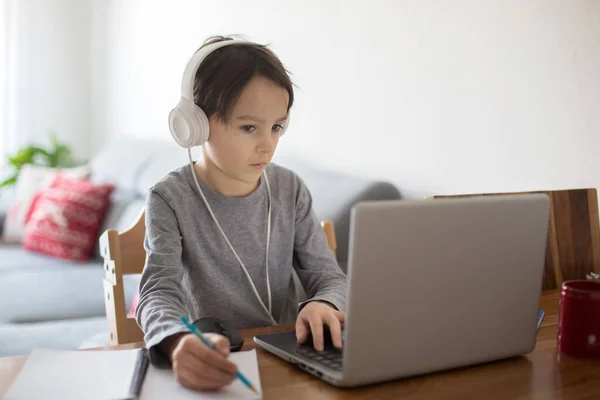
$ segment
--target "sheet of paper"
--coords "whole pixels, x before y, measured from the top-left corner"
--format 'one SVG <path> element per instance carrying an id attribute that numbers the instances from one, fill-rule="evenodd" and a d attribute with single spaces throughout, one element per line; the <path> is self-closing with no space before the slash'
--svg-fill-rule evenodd
<path id="1" fill-rule="evenodd" d="M 140 400 L 181 400 L 220 399 L 224 400 L 235 399 L 262 399 L 262 394 L 256 350 L 231 353 L 230 358 L 238 367 L 238 368 L 250 381 L 259 393 L 255 393 L 249 389 L 238 379 L 237 379 L 229 386 L 219 391 L 209 392 L 198 392 L 186 389 L 180 384 L 176 380 L 171 369 L 158 369 L 151 365 L 148 369 L 145 381 L 142 387 Z"/>
<path id="2" fill-rule="evenodd" d="M 39 349 L 34 349 L 16 379 L 3 399 L 8 400 L 18 400 L 22 399 L 33 400 L 72 400 L 88 399 L 92 400 L 119 399 L 125 398 L 128 394 L 135 367 L 136 358 L 139 350 L 91 351 L 74 351 Z"/>

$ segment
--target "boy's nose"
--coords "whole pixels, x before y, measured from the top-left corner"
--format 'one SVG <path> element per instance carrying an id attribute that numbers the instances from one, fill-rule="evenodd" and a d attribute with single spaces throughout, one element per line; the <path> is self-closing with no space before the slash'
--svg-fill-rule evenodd
<path id="1" fill-rule="evenodd" d="M 273 151 L 274 147 L 275 140 L 272 135 L 270 131 L 268 134 L 262 134 L 258 146 L 259 151 L 265 153 L 269 153 Z"/>

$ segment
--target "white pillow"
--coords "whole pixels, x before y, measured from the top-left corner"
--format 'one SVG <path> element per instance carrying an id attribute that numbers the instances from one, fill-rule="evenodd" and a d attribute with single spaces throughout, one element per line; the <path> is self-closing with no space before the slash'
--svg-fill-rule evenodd
<path id="1" fill-rule="evenodd" d="M 85 179 L 90 176 L 91 170 L 89 166 L 84 166 L 64 169 L 26 164 L 21 169 L 15 185 L 14 194 L 14 201 L 4 222 L 2 240 L 8 243 L 22 243 L 25 231 L 25 219 L 35 195 L 40 191 L 49 187 L 58 173 L 62 173 L 65 177 L 73 179 Z"/>

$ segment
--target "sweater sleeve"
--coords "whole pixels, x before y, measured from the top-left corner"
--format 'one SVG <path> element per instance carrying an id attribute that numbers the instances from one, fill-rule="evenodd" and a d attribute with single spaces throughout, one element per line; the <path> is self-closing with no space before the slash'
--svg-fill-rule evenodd
<path id="1" fill-rule="evenodd" d="M 308 300 L 299 305 L 301 309 L 308 302 L 318 300 L 325 301 L 335 306 L 338 310 L 345 311 L 346 303 L 347 282 L 346 277 L 336 261 L 335 256 L 329 247 L 326 236 L 312 207 L 312 196 L 302 180 L 298 178 L 300 183 L 297 191 L 296 198 L 295 233 L 294 242 L 294 256 L 296 260 L 295 267 L 299 278 L 307 294 Z"/>
<path id="2" fill-rule="evenodd" d="M 180 289 L 183 275 L 182 255 L 182 240 L 175 212 L 158 192 L 150 190 L 147 197 L 145 214 L 146 232 L 144 242 L 146 253 L 146 263 L 141 278 L 139 288 L 139 301 L 135 311 L 135 318 L 144 333 L 146 346 L 149 350 L 150 359 L 156 365 L 168 366 L 170 362 L 166 356 L 157 346 L 164 339 L 174 334 L 187 331 L 185 327 L 180 321 L 181 316 L 186 315 L 186 312 Z"/>

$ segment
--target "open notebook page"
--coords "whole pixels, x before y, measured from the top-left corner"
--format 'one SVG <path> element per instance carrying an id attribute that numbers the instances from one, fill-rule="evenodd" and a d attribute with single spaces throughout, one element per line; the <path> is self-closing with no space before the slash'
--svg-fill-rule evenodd
<path id="1" fill-rule="evenodd" d="M 161 400 L 165 399 L 176 400 L 221 399 L 225 400 L 234 399 L 258 399 L 262 398 L 262 390 L 260 380 L 256 350 L 247 351 L 231 353 L 229 358 L 237 365 L 239 369 L 250 381 L 259 393 L 255 393 L 249 389 L 238 379 L 237 379 L 229 386 L 219 391 L 205 392 L 198 392 L 186 389 L 177 382 L 171 369 L 158 369 L 151 365 L 149 366 L 145 380 L 143 384 L 140 400 Z"/>
<path id="2" fill-rule="evenodd" d="M 5 400 L 18 400 L 22 399 L 31 400 L 78 400 L 85 399 L 90 400 L 121 399 L 129 397 L 129 391 L 135 369 L 137 357 L 141 349 L 127 350 L 86 351 L 38 349 L 34 349 L 17 377 L 3 398 Z"/>

